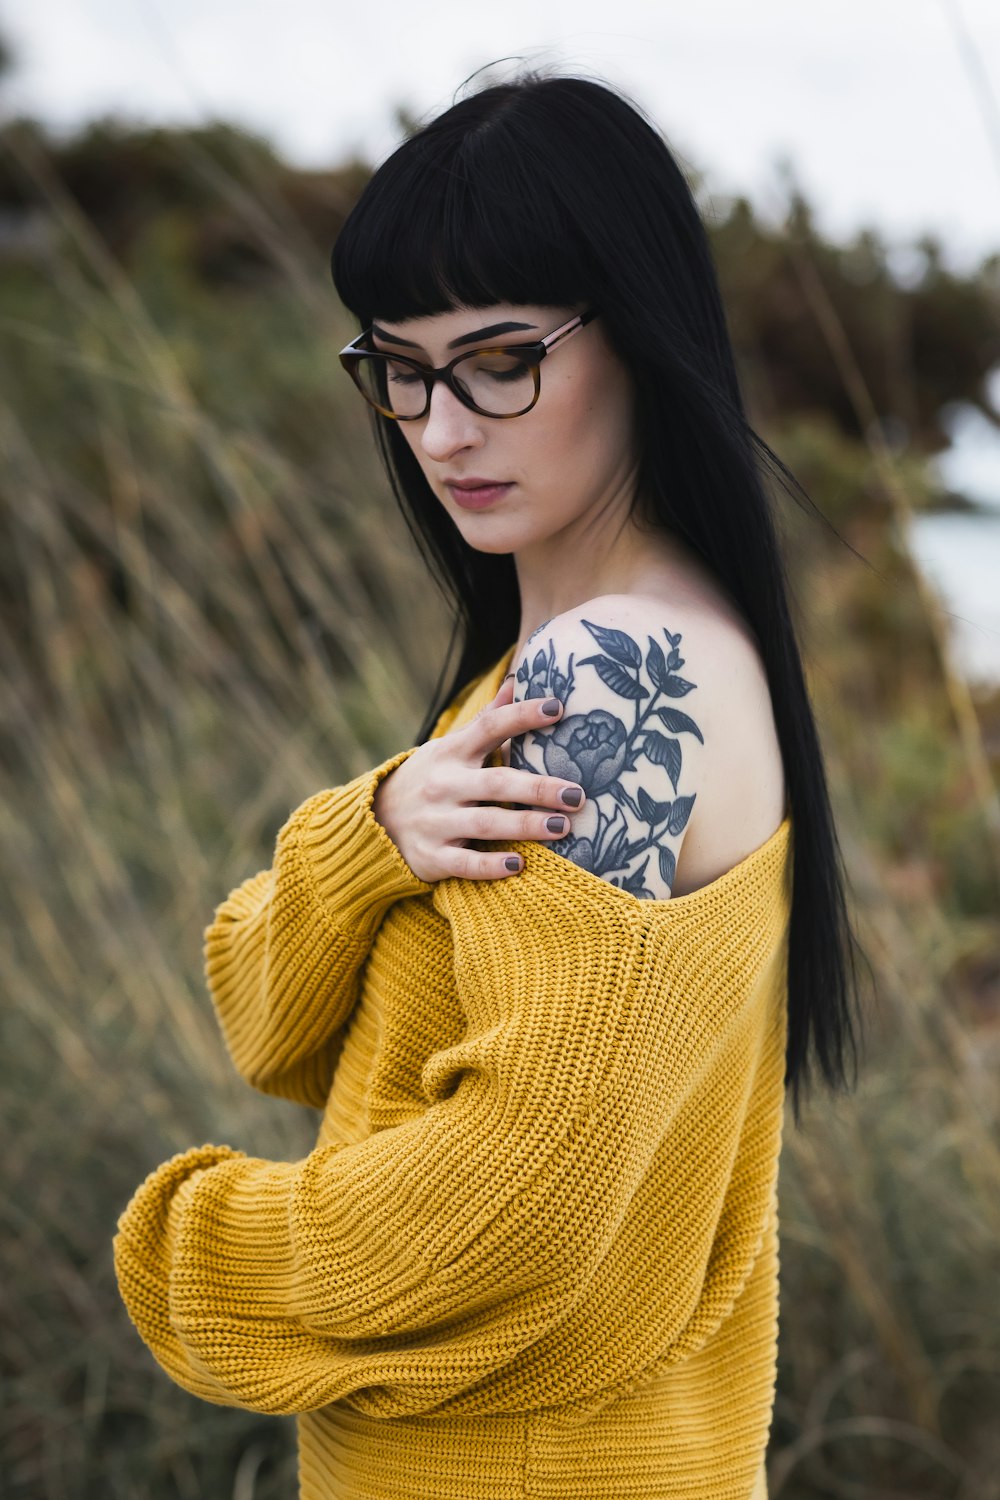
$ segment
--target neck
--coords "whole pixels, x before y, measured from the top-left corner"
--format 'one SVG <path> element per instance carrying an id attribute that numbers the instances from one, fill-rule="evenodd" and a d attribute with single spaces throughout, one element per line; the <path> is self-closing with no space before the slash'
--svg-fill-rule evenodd
<path id="1" fill-rule="evenodd" d="M 629 513 L 626 517 L 604 515 L 584 522 L 515 554 L 521 604 L 521 646 L 545 622 L 587 600 L 609 594 L 687 595 L 696 579 L 706 573 L 704 565 L 681 539 L 666 530 L 640 529 Z"/>

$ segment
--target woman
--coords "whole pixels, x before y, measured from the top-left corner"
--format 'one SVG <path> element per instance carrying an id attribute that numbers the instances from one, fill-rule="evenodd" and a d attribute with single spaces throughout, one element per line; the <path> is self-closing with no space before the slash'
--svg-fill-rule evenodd
<path id="1" fill-rule="evenodd" d="M 333 250 L 334 284 L 363 329 L 341 357 L 364 398 L 402 510 L 458 608 L 463 644 L 453 679 L 412 745 L 347 784 L 317 792 L 279 830 L 273 862 L 222 902 L 204 936 L 207 980 L 234 1063 L 255 1087 L 323 1110 L 317 1148 L 296 1164 L 256 1160 L 222 1145 L 189 1150 L 152 1172 L 123 1213 L 114 1247 L 121 1291 L 138 1329 L 171 1377 L 208 1401 L 298 1415 L 302 1500 L 555 1496 L 764 1497 L 777 1334 L 777 1173 L 786 1085 L 796 1108 L 814 1061 L 831 1087 L 846 1086 L 845 1052 L 855 1047 L 847 969 L 851 940 L 824 775 L 758 458 L 770 453 L 747 425 L 708 243 L 686 182 L 661 137 L 629 102 L 596 81 L 531 74 L 467 97 L 404 143 L 372 177 Z"/>

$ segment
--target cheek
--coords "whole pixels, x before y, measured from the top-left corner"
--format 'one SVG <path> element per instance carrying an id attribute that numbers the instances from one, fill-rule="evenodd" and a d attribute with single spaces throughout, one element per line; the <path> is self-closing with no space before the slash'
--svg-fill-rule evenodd
<path id="1" fill-rule="evenodd" d="M 585 471 L 603 463 L 617 462 L 632 442 L 631 407 L 627 387 L 606 372 L 596 371 L 556 392 L 559 398 L 554 404 L 552 427 L 558 434 L 557 444 L 563 465 L 568 464 L 577 472 Z"/>
<path id="2" fill-rule="evenodd" d="M 538 416 L 525 433 L 533 455 L 557 472 L 564 471 L 567 465 L 575 469 L 594 451 L 594 429 L 600 414 L 599 393 L 594 379 L 578 377 L 570 380 L 551 378 L 547 390 L 543 382 L 543 395 L 547 398 L 539 404 L 529 418 Z"/>

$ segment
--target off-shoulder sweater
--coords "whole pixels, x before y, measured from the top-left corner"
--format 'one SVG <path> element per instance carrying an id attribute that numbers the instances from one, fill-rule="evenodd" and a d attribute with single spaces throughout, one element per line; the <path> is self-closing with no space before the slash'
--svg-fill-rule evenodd
<path id="1" fill-rule="evenodd" d="M 279 829 L 273 863 L 230 893 L 205 931 L 205 978 L 233 1064 L 252 1086 L 323 1110 L 316 1148 L 297 1162 L 258 1159 L 225 1145 L 202 1145 L 167 1160 L 141 1183 L 120 1218 L 113 1248 L 120 1292 L 137 1330 L 170 1378 L 208 1402 L 297 1417 L 300 1500 L 753 1500 L 766 1495 L 763 1463 L 774 1403 L 778 1320 L 777 1175 L 783 1123 L 791 837 L 789 817 L 759 847 L 711 884 L 674 899 L 641 899 L 535 841 L 492 841 L 523 856 L 521 874 L 490 880 L 417 878 L 371 809 L 377 786 L 416 746 L 345 783 L 310 796 Z M 470 720 L 494 695 L 515 648 L 456 697 L 435 724 L 435 737 Z"/>

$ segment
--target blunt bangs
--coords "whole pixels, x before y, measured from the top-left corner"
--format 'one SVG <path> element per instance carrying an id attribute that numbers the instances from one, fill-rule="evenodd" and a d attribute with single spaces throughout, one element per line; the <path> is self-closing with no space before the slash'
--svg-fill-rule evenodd
<path id="1" fill-rule="evenodd" d="M 402 144 L 374 173 L 341 230 L 331 256 L 332 279 L 340 299 L 365 328 L 378 318 L 393 321 L 503 303 L 557 307 L 593 299 L 601 279 L 589 262 L 587 237 L 576 223 L 575 205 L 565 202 L 566 172 L 552 172 L 553 153 L 536 150 L 537 130 L 528 128 L 518 140 L 518 113 L 502 107 L 489 119 L 471 123 L 469 117 L 484 110 L 481 94 L 455 107 L 440 128 L 433 125 Z"/>

